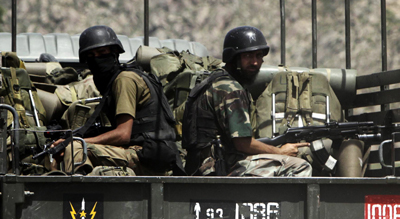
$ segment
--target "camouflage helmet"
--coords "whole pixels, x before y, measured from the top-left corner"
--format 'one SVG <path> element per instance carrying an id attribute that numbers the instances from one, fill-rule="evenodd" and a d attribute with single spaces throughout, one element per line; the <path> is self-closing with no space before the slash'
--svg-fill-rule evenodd
<path id="1" fill-rule="evenodd" d="M 234 57 L 239 53 L 248 52 L 259 50 L 263 50 L 264 56 L 268 54 L 269 50 L 269 47 L 263 34 L 260 30 L 254 27 L 248 26 L 241 26 L 231 30 L 226 34 L 224 42 L 223 51 L 223 62 L 227 63 L 232 62 Z"/>
<path id="2" fill-rule="evenodd" d="M 89 50 L 105 46 L 115 46 L 119 54 L 125 52 L 121 42 L 118 38 L 116 34 L 110 27 L 102 25 L 94 26 L 88 28 L 81 33 L 79 40 L 79 59 L 81 63 L 86 62 L 85 52 L 89 51 Z"/>

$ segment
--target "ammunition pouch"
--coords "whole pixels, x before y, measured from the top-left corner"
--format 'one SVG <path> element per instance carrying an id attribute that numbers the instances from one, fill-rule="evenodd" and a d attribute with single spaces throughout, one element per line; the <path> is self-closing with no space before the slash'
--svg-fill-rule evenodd
<path id="1" fill-rule="evenodd" d="M 225 150 L 223 148 L 216 140 L 211 142 L 205 147 L 200 150 L 194 149 L 196 152 L 192 151 L 188 151 L 188 156 L 194 156 L 197 158 L 191 159 L 187 158 L 192 162 L 186 164 L 186 172 L 190 174 L 193 172 L 193 175 L 206 176 L 226 176 L 228 171 L 227 170 L 227 165 L 223 155 Z"/>
<path id="2" fill-rule="evenodd" d="M 336 168 L 337 160 L 331 155 L 333 154 L 332 150 L 332 146 L 333 142 L 329 139 L 319 139 L 309 143 L 311 143 L 310 147 L 303 147 L 299 148 L 299 152 L 297 157 L 301 158 L 307 161 L 312 165 L 313 171 L 313 175 L 318 176 L 325 176 L 336 173 Z"/>

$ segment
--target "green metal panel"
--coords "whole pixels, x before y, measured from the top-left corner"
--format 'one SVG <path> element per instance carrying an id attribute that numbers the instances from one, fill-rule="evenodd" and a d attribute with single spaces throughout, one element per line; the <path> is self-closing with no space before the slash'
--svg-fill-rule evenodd
<path id="1" fill-rule="evenodd" d="M 287 178 L 281 177 L 267 178 L 245 177 L 241 178 L 227 177 L 98 177 L 76 176 L 7 176 L 1 176 L 3 194 L 1 206 L 3 218 L 71 218 L 71 212 L 75 213 L 76 218 L 81 218 L 81 209 L 85 208 L 86 218 L 141 218 L 189 218 L 243 218 L 294 218 L 298 219 L 327 218 L 363 218 L 366 210 L 366 197 L 373 195 L 392 195 L 400 197 L 400 180 L 396 177 L 368 178 L 332 178 L 328 177 L 320 178 Z"/>

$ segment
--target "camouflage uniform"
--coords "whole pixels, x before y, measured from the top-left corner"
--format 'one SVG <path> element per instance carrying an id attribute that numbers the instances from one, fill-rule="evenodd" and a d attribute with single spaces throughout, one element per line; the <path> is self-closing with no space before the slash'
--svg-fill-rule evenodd
<path id="1" fill-rule="evenodd" d="M 308 162 L 302 159 L 283 155 L 269 154 L 248 155 L 237 151 L 233 144 L 232 139 L 238 137 L 252 137 L 254 120 L 252 117 L 254 108 L 250 93 L 246 90 L 234 79 L 230 76 L 222 76 L 215 80 L 212 84 L 200 98 L 204 98 L 201 102 L 202 108 L 213 111 L 216 118 L 217 126 L 222 130 L 221 137 L 222 145 L 224 146 L 225 154 L 224 158 L 227 164 L 228 172 L 230 176 L 261 176 L 265 177 L 274 176 L 303 176 L 301 177 L 311 176 L 311 167 Z"/>

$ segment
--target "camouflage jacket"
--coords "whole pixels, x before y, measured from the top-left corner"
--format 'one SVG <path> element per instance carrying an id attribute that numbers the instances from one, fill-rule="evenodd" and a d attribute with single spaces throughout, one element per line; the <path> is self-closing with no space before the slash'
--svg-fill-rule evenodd
<path id="1" fill-rule="evenodd" d="M 245 155 L 237 151 L 233 144 L 232 138 L 241 137 L 249 137 L 253 136 L 253 132 L 251 120 L 253 105 L 251 95 L 247 90 L 243 88 L 241 84 L 228 74 L 217 78 L 200 98 L 202 98 L 202 100 L 199 104 L 201 108 L 211 112 L 215 117 L 214 121 L 216 126 L 217 126 L 221 137 L 222 144 L 225 150 L 225 159 L 227 162 L 229 168 L 234 165 L 237 161 L 245 158 Z"/>

